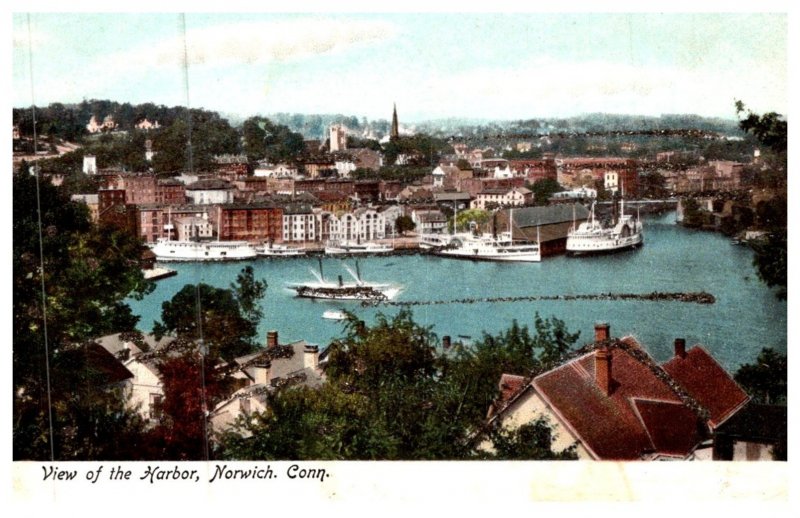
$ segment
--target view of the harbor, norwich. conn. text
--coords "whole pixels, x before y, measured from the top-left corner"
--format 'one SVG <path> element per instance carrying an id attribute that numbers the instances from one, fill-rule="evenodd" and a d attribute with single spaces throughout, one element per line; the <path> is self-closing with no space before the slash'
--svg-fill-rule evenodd
<path id="1" fill-rule="evenodd" d="M 13 460 L 41 462 L 52 481 L 68 461 L 144 461 L 138 474 L 156 480 L 309 479 L 333 489 L 341 460 L 547 460 L 549 465 L 638 465 L 661 460 L 686 461 L 688 471 L 735 461 L 783 470 L 787 456 L 787 235 L 788 13 L 471 13 L 382 14 L 22 13 L 12 14 L 13 322 Z M 202 470 L 177 461 L 205 461 Z"/>

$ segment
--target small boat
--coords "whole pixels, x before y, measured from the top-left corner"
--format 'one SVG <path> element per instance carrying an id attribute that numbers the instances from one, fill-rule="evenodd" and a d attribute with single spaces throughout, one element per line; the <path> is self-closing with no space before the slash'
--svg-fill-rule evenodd
<path id="1" fill-rule="evenodd" d="M 353 278 L 354 282 L 345 282 L 340 274 L 336 282 L 329 281 L 324 278 L 321 258 L 319 262 L 320 272 L 318 273 L 312 269 L 311 273 L 316 277 L 316 282 L 289 284 L 288 288 L 296 292 L 298 297 L 317 299 L 339 300 L 376 301 L 389 301 L 399 294 L 402 288 L 396 285 L 387 283 L 374 283 L 362 281 L 357 262 L 355 272 L 345 264 L 344 267 Z"/>
<path id="2" fill-rule="evenodd" d="M 259 256 L 272 257 L 297 257 L 306 255 L 306 251 L 304 248 L 290 247 L 286 245 L 268 243 L 263 246 L 255 248 Z"/>
<path id="3" fill-rule="evenodd" d="M 344 312 L 335 310 L 326 310 L 322 315 L 322 319 L 334 320 L 339 321 L 346 320 L 347 316 Z"/>
<path id="4" fill-rule="evenodd" d="M 365 254 L 382 254 L 392 252 L 395 248 L 390 244 L 383 244 L 371 242 L 364 242 L 364 243 L 348 241 L 329 241 L 325 247 L 325 254 L 334 255 Z"/>

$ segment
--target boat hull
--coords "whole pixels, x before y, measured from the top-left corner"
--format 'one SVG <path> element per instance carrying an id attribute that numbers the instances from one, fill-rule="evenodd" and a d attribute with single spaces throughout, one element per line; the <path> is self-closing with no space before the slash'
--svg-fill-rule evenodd
<path id="1" fill-rule="evenodd" d="M 566 249 L 567 255 L 573 256 L 586 255 L 598 255 L 609 254 L 637 248 L 643 245 L 643 238 L 641 234 L 610 240 L 596 240 L 585 243 L 579 242 L 574 242 L 570 243 L 569 238 Z"/>
<path id="2" fill-rule="evenodd" d="M 160 262 L 193 262 L 216 261 L 230 261 L 249 260 L 258 257 L 255 249 L 246 242 L 196 242 L 164 241 L 156 244 L 151 249 L 156 256 L 156 260 Z"/>

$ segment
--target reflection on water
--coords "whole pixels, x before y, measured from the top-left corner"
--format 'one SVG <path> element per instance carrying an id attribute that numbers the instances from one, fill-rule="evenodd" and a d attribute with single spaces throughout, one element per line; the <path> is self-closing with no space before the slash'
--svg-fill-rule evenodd
<path id="1" fill-rule="evenodd" d="M 633 293 L 706 291 L 716 296 L 717 304 L 703 305 L 672 302 L 583 300 L 429 305 L 412 308 L 417 322 L 432 326 L 437 335 L 451 335 L 455 342 L 460 335 L 478 339 L 484 330 L 493 334 L 508 327 L 514 319 L 532 327 L 535 312 L 564 320 L 571 331 L 581 330 L 580 344 L 591 339 L 594 321 L 609 321 L 614 336 L 635 335 L 659 362 L 670 357 L 674 338 L 683 336 L 690 344 L 701 343 L 730 370 L 754 359 L 761 348 L 769 346 L 786 353 L 787 302 L 778 300 L 759 280 L 752 266 L 752 253 L 747 247 L 731 246 L 728 239 L 718 234 L 683 229 L 674 225 L 674 213 L 645 220 L 645 245 L 640 249 L 613 255 L 590 257 L 550 257 L 539 263 L 508 264 L 464 261 L 424 256 L 372 257 L 359 259 L 362 278 L 369 281 L 401 283 L 404 288 L 397 301 L 608 293 Z M 390 315 L 400 310 L 395 307 L 363 308 L 356 302 L 316 301 L 296 298 L 285 287 L 286 283 L 313 280 L 308 268 L 317 269 L 317 258 L 265 260 L 251 261 L 257 275 L 270 284 L 263 304 L 265 316 L 259 331 L 263 337 L 268 329 L 278 329 L 282 340 L 304 339 L 324 346 L 341 333 L 342 323 L 321 318 L 326 309 L 349 309 L 369 322 L 379 310 Z M 142 301 L 129 301 L 135 313 L 141 315 L 140 330 L 149 331 L 160 314 L 162 302 L 172 297 L 184 284 L 201 282 L 225 288 L 233 282 L 243 263 L 171 264 L 180 274 L 158 282 L 157 289 Z M 342 262 L 352 265 L 353 259 L 323 259 L 325 277 L 348 276 Z"/>

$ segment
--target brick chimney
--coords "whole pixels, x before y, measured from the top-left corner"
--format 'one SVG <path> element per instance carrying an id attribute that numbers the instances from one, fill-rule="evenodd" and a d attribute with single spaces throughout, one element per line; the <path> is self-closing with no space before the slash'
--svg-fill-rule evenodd
<path id="1" fill-rule="evenodd" d="M 451 346 L 451 337 L 448 335 L 444 335 L 442 338 L 442 345 L 444 349 L 449 349 Z"/>
<path id="2" fill-rule="evenodd" d="M 604 342 L 610 338 L 610 325 L 607 323 L 595 323 L 595 342 Z"/>
<path id="3" fill-rule="evenodd" d="M 595 379 L 598 386 L 603 393 L 607 396 L 611 394 L 612 388 L 612 378 L 611 351 L 606 347 L 596 350 L 595 355 Z"/>
<path id="4" fill-rule="evenodd" d="M 684 338 L 676 338 L 674 341 L 674 347 L 675 357 L 684 358 L 686 357 L 686 342 Z"/>
<path id="5" fill-rule="evenodd" d="M 267 349 L 271 349 L 278 346 L 278 332 L 275 330 L 271 330 L 267 332 Z"/>

